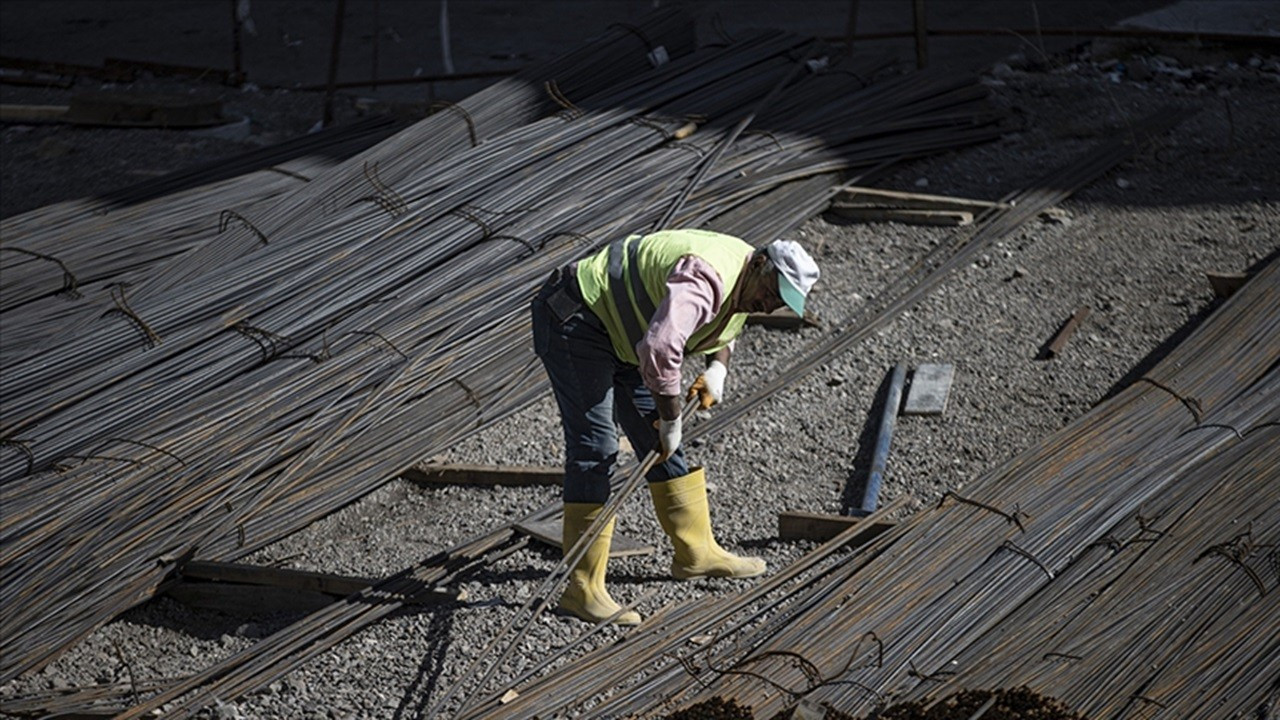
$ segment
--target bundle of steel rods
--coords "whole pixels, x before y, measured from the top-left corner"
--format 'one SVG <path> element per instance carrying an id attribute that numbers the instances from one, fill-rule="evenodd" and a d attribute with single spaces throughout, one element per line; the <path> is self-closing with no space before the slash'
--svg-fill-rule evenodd
<path id="1" fill-rule="evenodd" d="M 420 167 L 351 167 L 316 180 L 257 216 L 230 218 L 225 233 L 148 274 L 135 287 L 117 289 L 105 312 L 6 368 L 0 494 L 7 511 L 0 527 L 0 600 L 12 609 L 2 624 L 4 679 L 37 666 L 114 615 L 145 598 L 186 558 L 230 559 L 272 542 L 383 484 L 399 470 L 526 404 L 546 390 L 527 345 L 526 300 L 548 271 L 625 233 L 643 230 L 664 215 L 735 120 L 794 69 L 804 39 L 764 32 L 746 40 L 673 60 L 622 86 L 569 100 L 555 89 L 562 112 L 501 133 Z M 970 79 L 905 77 L 864 88 L 856 77 L 812 75 L 789 85 L 781 100 L 806 99 L 787 114 L 784 131 L 734 144 L 675 219 L 678 224 L 744 207 L 798 179 L 878 166 L 895 157 L 942 150 L 994 137 L 993 120 Z M 393 159 L 439 129 L 426 123 L 419 138 L 411 128 L 368 154 Z M 786 230 L 818 209 L 812 204 L 778 213 L 771 227 Z M 687 141 L 673 136 L 696 116 L 704 126 Z M 846 97 L 846 103 L 811 102 L 827 93 Z M 330 208 L 328 197 L 354 198 Z"/>

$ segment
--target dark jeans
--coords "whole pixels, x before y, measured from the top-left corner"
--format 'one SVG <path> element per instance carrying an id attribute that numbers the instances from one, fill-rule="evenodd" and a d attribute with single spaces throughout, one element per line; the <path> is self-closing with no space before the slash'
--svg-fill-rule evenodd
<path id="1" fill-rule="evenodd" d="M 611 491 L 609 480 L 617 464 L 619 424 L 640 457 L 658 445 L 656 404 L 649 390 L 644 386 L 637 366 L 620 361 L 613 351 L 606 330 L 597 316 L 582 303 L 576 280 L 568 270 L 557 270 L 549 277 L 531 304 L 534 350 L 545 366 L 559 407 L 565 438 L 565 479 L 563 495 L 564 502 L 605 503 Z M 650 482 L 659 482 L 686 475 L 689 471 L 681 448 L 668 459 L 654 466 L 645 477 Z"/>

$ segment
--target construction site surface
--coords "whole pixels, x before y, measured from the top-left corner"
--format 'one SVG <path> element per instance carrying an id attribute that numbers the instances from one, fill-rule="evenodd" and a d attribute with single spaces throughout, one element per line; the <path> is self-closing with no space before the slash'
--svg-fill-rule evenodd
<path id="1" fill-rule="evenodd" d="M 67 3 L 0 3 L 0 715 L 16 717 L 379 718 L 869 718 L 915 720 L 1276 718 L 1280 712 L 1280 123 L 1280 10 L 1275 3 L 1123 2 L 381 2 L 377 0 Z M 769 562 L 762 578 L 678 580 L 641 476 L 650 449 L 624 446 L 609 508 L 618 518 L 607 578 L 613 596 L 645 617 L 637 628 L 590 624 L 552 611 L 567 570 L 559 543 L 564 435 L 530 337 L 528 303 L 548 274 L 626 235 L 674 227 L 712 228 L 760 246 L 778 237 L 800 241 L 823 271 L 804 312 L 752 316 L 736 346 L 724 401 L 687 423 L 685 453 L 707 472 L 714 528 L 722 545 Z"/>

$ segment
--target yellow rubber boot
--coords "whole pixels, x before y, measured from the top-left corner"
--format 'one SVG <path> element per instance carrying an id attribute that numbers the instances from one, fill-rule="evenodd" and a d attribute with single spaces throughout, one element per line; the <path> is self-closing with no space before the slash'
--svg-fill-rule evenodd
<path id="1" fill-rule="evenodd" d="M 657 515 L 663 529 L 673 542 L 675 553 L 671 569 L 673 576 L 679 579 L 690 579 L 702 577 L 752 577 L 762 574 L 767 566 L 762 558 L 736 556 L 719 546 L 712 533 L 704 470 L 697 468 L 689 474 L 666 481 L 649 484 Z"/>
<path id="2" fill-rule="evenodd" d="M 615 521 L 611 518 L 601 533 L 591 544 L 570 575 L 568 584 L 559 601 L 560 608 L 588 622 L 597 623 L 605 620 L 622 608 L 608 594 L 604 583 L 609 552 Z M 599 514 L 603 505 L 591 503 L 564 503 L 562 550 L 566 555 Z M 620 625 L 638 625 L 641 621 L 639 614 L 634 611 L 627 611 L 614 619 L 614 623 Z"/>

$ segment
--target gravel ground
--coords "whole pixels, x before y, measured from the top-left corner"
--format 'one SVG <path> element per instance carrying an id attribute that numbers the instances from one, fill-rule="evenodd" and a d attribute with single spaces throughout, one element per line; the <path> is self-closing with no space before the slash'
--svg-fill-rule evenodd
<path id="1" fill-rule="evenodd" d="M 729 430 L 689 448 L 692 460 L 708 467 L 717 536 L 731 550 L 762 555 L 775 570 L 801 557 L 813 544 L 775 539 L 778 511 L 840 512 L 856 504 L 868 465 L 879 388 L 893 363 L 952 362 L 957 370 L 945 416 L 899 418 L 881 503 L 903 498 L 906 513 L 934 502 L 1078 416 L 1126 382 L 1210 312 L 1216 304 L 1202 271 L 1242 272 L 1275 253 L 1280 243 L 1280 65 L 1274 57 L 1243 55 L 1187 65 L 1168 57 L 1124 55 L 1121 62 L 1076 51 L 1045 65 L 1013 57 L 986 78 L 996 101 L 1027 120 L 1022 129 L 988 145 L 908 164 L 882 184 L 887 187 L 993 199 L 1020 188 L 1169 103 L 1199 107 L 1201 111 L 1150 149 L 1079 192 L 1055 212 L 1021 228 L 952 276 L 909 313 L 784 391 Z M 465 581 L 466 601 L 408 609 L 350 638 L 258 694 L 216 705 L 204 714 L 219 718 L 362 718 L 415 716 L 443 693 L 556 564 L 559 551 L 538 547 L 517 553 Z M 465 539 L 510 521 L 558 497 L 556 488 L 425 488 L 395 479 L 371 496 L 250 557 L 249 562 L 370 577 L 385 576 Z M 198 611 L 163 597 L 136 608 L 95 633 L 43 670 L 0 687 L 0 698 L 59 687 L 173 677 L 197 671 L 297 619 L 280 615 L 248 617 Z M 891 224 L 841 225 L 814 218 L 795 235 L 815 253 L 824 274 L 810 301 L 826 327 L 784 332 L 749 328 L 739 343 L 729 380 L 727 400 L 787 367 L 825 332 L 853 316 L 930 248 L 964 230 Z M 649 614 L 668 603 L 749 588 L 751 580 L 674 581 L 666 577 L 670 551 L 643 491 L 623 506 L 617 532 L 659 544 L 657 554 L 613 560 L 609 577 L 613 595 L 624 603 L 656 590 L 638 609 Z M 508 464 L 559 464 L 561 432 L 550 396 L 436 460 Z M 15 190 L 40 188 L 31 176 L 50 142 L 108 154 L 102 135 L 56 127 L 3 130 L 5 209 L 37 206 L 49 197 L 10 198 Z M 537 661 L 584 629 L 573 618 L 542 616 L 513 659 L 514 672 Z M 1083 304 L 1093 311 L 1063 353 L 1053 360 L 1036 359 L 1044 344 L 1071 312 Z M 192 161 L 242 149 L 245 143 L 211 142 L 190 148 Z M 612 628 L 596 638 L 597 647 L 624 633 Z M 175 142 L 161 133 L 141 142 Z M 281 108 L 280 131 L 288 126 L 289 111 Z"/>

